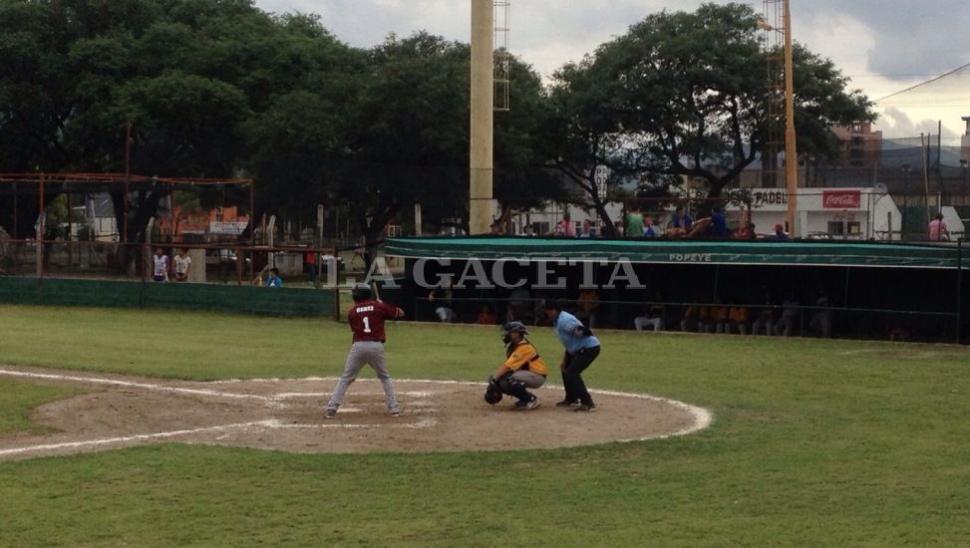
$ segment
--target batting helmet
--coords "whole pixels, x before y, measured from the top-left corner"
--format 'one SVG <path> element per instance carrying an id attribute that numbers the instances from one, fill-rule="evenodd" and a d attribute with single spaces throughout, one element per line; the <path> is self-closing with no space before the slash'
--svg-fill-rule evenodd
<path id="1" fill-rule="evenodd" d="M 352 289 L 351 294 L 353 301 L 363 301 L 372 298 L 373 292 L 370 286 L 366 284 L 358 283 Z"/>

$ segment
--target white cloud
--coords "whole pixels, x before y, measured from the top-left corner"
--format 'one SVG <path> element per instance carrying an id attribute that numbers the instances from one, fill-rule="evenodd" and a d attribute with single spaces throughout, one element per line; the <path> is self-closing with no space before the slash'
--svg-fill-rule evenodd
<path id="1" fill-rule="evenodd" d="M 852 80 L 853 86 L 861 89 L 873 99 L 880 98 L 970 60 L 970 33 L 966 33 L 966 21 L 970 19 L 970 3 L 966 0 L 935 0 L 929 3 L 912 0 L 807 0 L 794 3 L 794 37 L 811 49 L 834 60 Z M 612 36 L 624 33 L 630 25 L 661 9 L 693 10 L 701 0 L 512 0 L 510 48 L 546 78 L 566 62 L 578 60 Z M 380 43 L 389 34 L 408 35 L 419 29 L 460 41 L 469 40 L 470 0 L 256 0 L 260 8 L 275 12 L 298 11 L 321 14 L 323 23 L 341 39 L 354 46 L 369 47 Z M 894 101 L 880 106 L 895 107 L 913 119 L 942 119 L 949 128 L 959 128 L 961 115 L 970 114 L 970 98 L 939 98 L 945 90 L 933 88 L 907 96 L 906 101 Z M 757 9 L 761 9 L 762 0 L 748 0 Z M 892 128 L 892 121 L 886 120 L 883 127 Z"/>

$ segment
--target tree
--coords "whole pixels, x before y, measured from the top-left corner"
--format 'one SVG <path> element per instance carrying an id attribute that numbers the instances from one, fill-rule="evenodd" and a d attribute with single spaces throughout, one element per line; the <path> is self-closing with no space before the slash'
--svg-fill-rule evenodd
<path id="1" fill-rule="evenodd" d="M 748 6 L 733 3 L 728 5 L 704 4 L 694 13 L 664 11 L 650 16 L 576 65 L 568 65 L 557 75 L 556 90 L 562 110 L 561 119 L 568 123 L 562 132 L 575 144 L 563 160 L 576 180 L 598 163 L 623 171 L 698 178 L 706 184 L 709 197 L 717 196 L 763 153 L 769 132 L 768 107 L 771 96 L 766 56 L 779 54 L 761 47 L 758 15 Z M 874 119 L 871 102 L 858 91 L 847 91 L 847 78 L 830 62 L 800 46 L 795 50 L 796 126 L 801 152 L 812 155 L 833 154 L 836 146 L 829 130 L 833 125 Z"/>

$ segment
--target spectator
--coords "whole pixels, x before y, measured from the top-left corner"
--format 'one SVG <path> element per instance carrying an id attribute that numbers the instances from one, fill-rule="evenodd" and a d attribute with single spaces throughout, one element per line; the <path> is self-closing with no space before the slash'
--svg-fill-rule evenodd
<path id="1" fill-rule="evenodd" d="M 648 216 L 644 220 L 643 237 L 649 239 L 655 239 L 659 237 L 658 229 L 654 223 L 654 219 Z"/>
<path id="2" fill-rule="evenodd" d="M 667 234 L 672 238 L 681 238 L 687 235 L 689 231 L 693 228 L 693 220 L 685 211 L 683 206 L 677 208 L 674 216 L 668 224 L 667 229 Z"/>
<path id="3" fill-rule="evenodd" d="M 585 325 L 591 329 L 597 328 L 597 312 L 600 306 L 600 294 L 594 289 L 585 289 L 580 292 L 577 302 L 578 311 L 576 315 Z"/>
<path id="4" fill-rule="evenodd" d="M 929 225 L 929 241 L 946 241 L 950 240 L 950 234 L 942 213 L 938 213 Z"/>
<path id="5" fill-rule="evenodd" d="M 188 249 L 183 248 L 174 258 L 175 282 L 187 282 L 191 271 L 192 261 Z"/>
<path id="6" fill-rule="evenodd" d="M 748 314 L 749 314 L 748 308 L 738 306 L 736 307 L 731 307 L 728 316 L 728 324 L 727 333 L 731 333 L 735 331 L 742 335 L 746 335 L 747 333 Z"/>
<path id="7" fill-rule="evenodd" d="M 792 294 L 783 302 L 781 317 L 775 329 L 775 333 L 785 337 L 789 337 L 796 321 L 800 314 L 800 303 Z"/>
<path id="8" fill-rule="evenodd" d="M 451 323 L 455 321 L 455 313 L 453 307 L 453 280 L 449 277 L 447 281 L 436 287 L 429 293 L 428 300 L 434 307 L 435 314 L 441 323 Z"/>
<path id="9" fill-rule="evenodd" d="M 816 332 L 823 338 L 831 338 L 832 314 L 830 302 L 824 290 L 819 289 L 815 304 L 816 309 L 813 314 L 809 324 L 810 329 Z"/>
<path id="10" fill-rule="evenodd" d="M 587 239 L 596 238 L 595 233 L 589 220 L 584 220 L 582 224 L 582 228 L 579 237 Z"/>
<path id="11" fill-rule="evenodd" d="M 651 327 L 654 332 L 659 332 L 664 330 L 664 323 L 665 309 L 664 305 L 657 302 L 654 302 L 646 307 L 643 315 L 639 316 L 634 319 L 634 326 L 636 330 L 640 332 L 644 331 L 647 327 Z M 662 296 L 658 295 L 655 300 L 662 301 Z"/>
<path id="12" fill-rule="evenodd" d="M 506 311 L 506 322 L 519 321 L 526 322 L 531 312 L 531 295 L 526 288 L 522 287 L 513 290 L 509 296 L 509 300 Z"/>
<path id="13" fill-rule="evenodd" d="M 163 283 L 168 281 L 169 267 L 169 258 L 161 248 L 156 248 L 153 257 L 153 280 L 156 282 Z"/>
<path id="14" fill-rule="evenodd" d="M 710 230 L 710 233 L 713 238 L 724 239 L 728 238 L 729 232 L 726 219 L 722 209 L 720 207 L 716 207 L 712 210 Z"/>
<path id="15" fill-rule="evenodd" d="M 708 308 L 694 304 L 687 308 L 681 320 L 681 330 L 687 332 L 695 329 L 700 332 L 706 331 L 709 320 L 709 313 Z"/>
<path id="16" fill-rule="evenodd" d="M 770 293 L 764 289 L 764 306 L 760 311 L 758 316 L 752 324 L 752 335 L 757 335 L 763 331 L 766 336 L 771 336 L 774 332 L 774 312 L 772 300 Z"/>
<path id="17" fill-rule="evenodd" d="M 303 269 L 310 283 L 316 284 L 319 275 L 318 268 L 318 254 L 311 246 L 304 252 L 303 259 Z"/>
<path id="18" fill-rule="evenodd" d="M 557 235 L 572 238 L 576 237 L 575 226 L 571 220 L 570 212 L 566 211 L 563 216 L 563 219 L 557 224 L 556 231 Z"/>
<path id="19" fill-rule="evenodd" d="M 264 287 L 271 288 L 283 288 L 283 281 L 280 275 L 279 269 L 274 267 L 270 269 L 269 274 Z"/>
<path id="20" fill-rule="evenodd" d="M 709 309 L 709 323 L 707 326 L 707 331 L 710 332 L 723 333 L 728 330 L 728 325 L 729 311 L 728 307 L 722 306 L 719 298 L 715 297 L 714 302 L 716 304 Z"/>
<path id="21" fill-rule="evenodd" d="M 783 224 L 776 224 L 775 226 L 774 239 L 778 241 L 789 241 L 790 239 L 789 235 L 785 232 Z"/>
<path id="22" fill-rule="evenodd" d="M 476 323 L 480 325 L 496 325 L 498 318 L 492 306 L 488 304 L 484 304 L 477 317 Z"/>
<path id="23" fill-rule="evenodd" d="M 739 240 L 753 240 L 757 238 L 755 230 L 755 225 L 752 223 L 745 223 L 736 231 L 734 235 L 734 239 Z"/>
<path id="24" fill-rule="evenodd" d="M 624 235 L 629 238 L 640 238 L 644 233 L 644 218 L 638 207 L 633 207 L 628 213 L 626 219 L 626 227 Z"/>

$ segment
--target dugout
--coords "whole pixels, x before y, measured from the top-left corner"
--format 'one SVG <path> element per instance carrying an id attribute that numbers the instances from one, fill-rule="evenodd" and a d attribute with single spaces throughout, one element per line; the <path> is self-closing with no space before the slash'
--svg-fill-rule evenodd
<path id="1" fill-rule="evenodd" d="M 829 313 L 832 336 L 841 338 L 910 340 L 940 342 L 970 342 L 966 302 L 970 289 L 965 243 L 909 244 L 865 242 L 685 241 L 604 240 L 521 238 L 435 238 L 395 238 L 387 241 L 385 254 L 405 258 L 405 277 L 393 299 L 418 321 L 436 321 L 435 308 L 442 304 L 430 302 L 428 285 L 443 276 L 452 276 L 456 284 L 464 274 L 468 283 L 456 286 L 448 298 L 458 321 L 471 323 L 486 304 L 498 313 L 500 321 L 513 298 L 521 300 L 523 293 L 513 294 L 506 282 L 522 280 L 535 309 L 546 299 L 566 299 L 576 304 L 584 284 L 592 280 L 600 299 L 595 321 L 600 328 L 633 329 L 633 319 L 650 307 L 661 308 L 668 330 L 678 330 L 680 317 L 690 305 L 742 307 L 754 312 L 769 308 L 780 316 L 786 301 L 797 301 L 798 320 L 792 334 L 821 335 L 810 330 L 811 319 L 819 312 Z M 634 273 L 640 287 L 631 285 L 629 273 Z M 492 283 L 480 283 L 482 270 Z M 541 323 L 536 313 L 526 319 Z M 504 280 L 493 278 L 498 271 Z"/>

